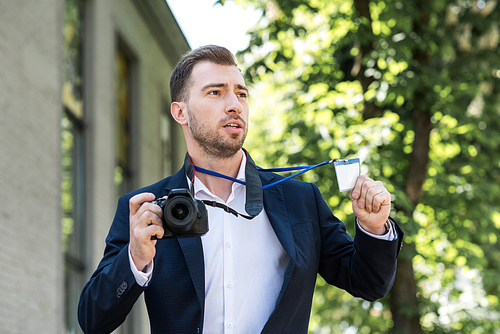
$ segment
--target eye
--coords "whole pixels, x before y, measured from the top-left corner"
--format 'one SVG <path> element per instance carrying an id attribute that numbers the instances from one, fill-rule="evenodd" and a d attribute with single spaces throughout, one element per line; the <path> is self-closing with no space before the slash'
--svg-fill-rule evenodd
<path id="1" fill-rule="evenodd" d="M 218 90 L 212 90 L 214 91 L 210 91 L 209 90 L 208 95 L 211 95 L 216 96 L 220 94 Z"/>
<path id="2" fill-rule="evenodd" d="M 242 92 L 237 95 L 241 98 L 242 98 L 246 99 L 247 97 L 247 93 L 246 92 Z"/>

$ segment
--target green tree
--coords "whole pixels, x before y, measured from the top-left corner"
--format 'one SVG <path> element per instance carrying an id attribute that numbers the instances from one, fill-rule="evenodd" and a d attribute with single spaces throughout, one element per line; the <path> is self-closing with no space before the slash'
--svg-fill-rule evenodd
<path id="1" fill-rule="evenodd" d="M 335 158 L 360 157 L 363 162 L 362 173 L 382 181 L 393 195 L 393 215 L 406 233 L 394 285 L 388 297 L 374 303 L 359 300 L 338 289 L 328 286 L 319 277 L 310 328 L 311 333 L 348 332 L 373 333 L 500 333 L 499 287 L 500 251 L 497 241 L 500 224 L 498 205 L 500 201 L 500 103 L 500 68 L 499 35 L 500 10 L 496 1 L 444 0 L 397 1 L 393 0 L 292 0 L 266 1 L 235 0 L 243 6 L 251 5 L 263 9 L 262 19 L 251 31 L 251 45 L 238 56 L 252 89 L 252 132 L 247 144 L 257 162 L 266 167 L 313 163 Z M 303 175 L 303 179 L 316 183 L 336 215 L 346 222 L 349 231 L 354 231 L 351 204 L 346 193 L 339 193 L 333 168 L 323 167 Z"/>

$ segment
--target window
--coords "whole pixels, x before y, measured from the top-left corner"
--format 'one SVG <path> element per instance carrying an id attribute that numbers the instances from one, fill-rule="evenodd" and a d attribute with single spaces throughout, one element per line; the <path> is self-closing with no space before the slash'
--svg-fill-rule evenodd
<path id="1" fill-rule="evenodd" d="M 124 44 L 120 41 L 116 52 L 115 61 L 115 138 L 116 152 L 115 179 L 116 197 L 118 198 L 134 189 L 133 178 L 133 135 L 132 126 L 133 106 L 133 90 L 134 78 L 133 74 L 134 64 L 133 57 Z M 140 332 L 140 312 L 136 303 L 120 329 L 119 333 L 128 334 L 132 334 Z"/>
<path id="2" fill-rule="evenodd" d="M 131 62 L 121 47 L 117 49 L 115 63 L 115 115 L 115 134 L 116 156 L 117 160 L 115 168 L 115 182 L 117 198 L 132 190 L 132 172 L 130 154 L 131 156 L 131 92 L 130 88 L 131 66 Z"/>
<path id="3" fill-rule="evenodd" d="M 63 113 L 61 123 L 62 172 L 61 196 L 62 216 L 62 244 L 64 256 L 64 269 L 65 333 L 81 333 L 76 316 L 80 293 L 85 281 L 85 246 L 84 242 L 85 228 L 85 135 L 83 97 L 82 56 L 83 22 L 84 0 L 65 0 L 63 30 L 64 41 L 63 50 L 63 86 L 62 95 Z"/>

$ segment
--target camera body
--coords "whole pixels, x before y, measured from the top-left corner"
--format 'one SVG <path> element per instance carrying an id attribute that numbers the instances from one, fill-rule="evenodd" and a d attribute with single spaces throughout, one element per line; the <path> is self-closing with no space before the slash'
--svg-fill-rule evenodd
<path id="1" fill-rule="evenodd" d="M 163 216 L 162 220 L 165 233 L 162 239 L 169 238 L 188 237 L 202 235 L 208 232 L 208 217 L 206 208 L 203 202 L 194 198 L 191 194 L 188 189 L 174 189 L 169 192 L 167 199 L 163 198 L 156 199 L 151 203 L 159 205 L 163 212 Z"/>

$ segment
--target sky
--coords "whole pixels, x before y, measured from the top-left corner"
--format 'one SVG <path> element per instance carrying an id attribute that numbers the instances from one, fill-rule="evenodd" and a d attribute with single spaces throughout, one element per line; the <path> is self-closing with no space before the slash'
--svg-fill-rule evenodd
<path id="1" fill-rule="evenodd" d="M 249 28 L 256 24 L 262 12 L 250 8 L 244 9 L 238 6 L 232 1 L 226 1 L 224 6 L 219 4 L 215 5 L 216 0 L 166 0 L 189 44 L 192 49 L 203 45 L 214 44 L 226 47 L 234 54 L 238 51 L 245 49 L 248 46 L 250 38 L 246 33 Z"/>

